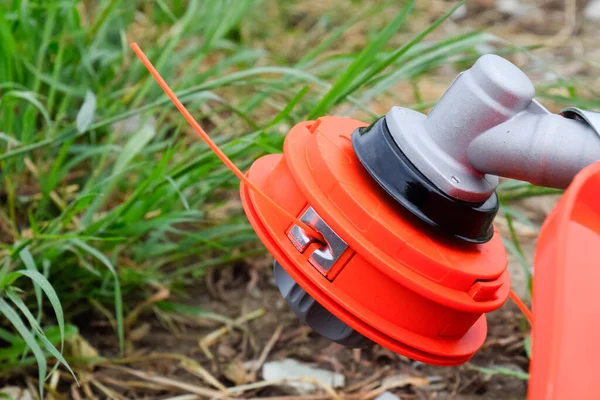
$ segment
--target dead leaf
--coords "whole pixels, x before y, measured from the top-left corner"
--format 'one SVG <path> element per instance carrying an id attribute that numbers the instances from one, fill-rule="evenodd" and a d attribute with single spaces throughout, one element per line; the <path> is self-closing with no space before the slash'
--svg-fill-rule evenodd
<path id="1" fill-rule="evenodd" d="M 65 347 L 68 354 L 75 358 L 92 359 L 99 358 L 100 356 L 99 352 L 85 339 L 81 335 L 77 334 L 74 335 L 65 342 Z M 89 361 L 84 364 L 91 369 L 95 368 L 95 364 L 93 361 Z"/>
<path id="2" fill-rule="evenodd" d="M 9 396 L 7 397 L 13 400 L 33 400 L 34 398 L 29 390 L 15 386 L 6 386 L 0 390 L 0 397 Z"/>
<path id="3" fill-rule="evenodd" d="M 227 365 L 223 372 L 226 378 L 233 382 L 237 386 L 256 381 L 256 375 L 245 368 L 244 364 L 241 360 L 237 359 Z"/>

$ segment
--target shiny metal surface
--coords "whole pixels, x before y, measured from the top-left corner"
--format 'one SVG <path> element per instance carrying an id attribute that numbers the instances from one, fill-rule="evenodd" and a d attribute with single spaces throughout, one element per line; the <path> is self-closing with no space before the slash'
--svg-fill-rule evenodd
<path id="1" fill-rule="evenodd" d="M 323 236 L 325 243 L 314 237 L 308 232 L 296 225 L 294 225 L 287 236 L 299 252 L 304 252 L 311 243 L 320 243 L 320 247 L 313 251 L 308 261 L 324 275 L 337 261 L 348 246 L 323 220 L 312 207 L 309 207 L 301 217 L 300 220 L 313 228 Z"/>
<path id="2" fill-rule="evenodd" d="M 585 110 L 578 108 L 573 107 L 569 107 L 562 110 L 561 113 L 564 117 L 572 119 L 577 119 L 581 120 L 585 122 L 600 136 L 600 112 L 594 111 Z"/>

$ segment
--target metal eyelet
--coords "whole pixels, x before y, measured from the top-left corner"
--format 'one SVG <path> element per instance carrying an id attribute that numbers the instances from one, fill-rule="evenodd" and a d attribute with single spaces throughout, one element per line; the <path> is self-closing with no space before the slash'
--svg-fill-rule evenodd
<path id="1" fill-rule="evenodd" d="M 288 233 L 288 237 L 297 250 L 302 253 L 306 250 L 309 245 L 313 243 L 320 243 L 322 246 L 312 252 L 308 261 L 324 275 L 329 271 L 348 247 L 348 246 L 323 220 L 312 207 L 309 207 L 301 217 L 300 220 L 313 228 L 323 236 L 325 243 L 304 230 L 297 225 L 293 226 Z"/>

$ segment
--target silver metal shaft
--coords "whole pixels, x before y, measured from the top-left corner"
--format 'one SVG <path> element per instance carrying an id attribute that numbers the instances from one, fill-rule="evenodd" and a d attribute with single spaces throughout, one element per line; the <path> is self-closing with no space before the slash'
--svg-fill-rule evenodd
<path id="1" fill-rule="evenodd" d="M 560 188 L 566 188 L 577 173 L 589 165 L 600 159 L 600 138 L 589 125 L 554 114 L 538 115 L 526 113 L 491 129 L 476 138 L 468 145 L 468 160 L 475 169 L 492 174 L 526 181 L 541 186 Z"/>

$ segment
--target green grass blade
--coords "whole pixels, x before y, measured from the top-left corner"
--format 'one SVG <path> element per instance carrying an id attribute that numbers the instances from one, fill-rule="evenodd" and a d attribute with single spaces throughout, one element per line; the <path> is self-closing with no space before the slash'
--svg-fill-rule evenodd
<path id="1" fill-rule="evenodd" d="M 179 188 L 179 187 L 175 181 L 169 176 L 168 175 L 165 179 L 167 180 L 176 192 L 181 200 L 182 205 L 184 206 L 185 210 L 189 211 L 190 207 L 184 195 Z"/>
<path id="2" fill-rule="evenodd" d="M 71 374 L 77 383 L 76 376 L 62 354 L 62 348 L 60 353 L 46 336 L 33 315 L 22 300 L 14 292 L 10 291 L 6 293 L 8 297 L 23 314 L 29 322 L 30 326 L 36 333 L 37 337 L 41 340 L 44 346 L 53 357 L 55 357 L 58 362 L 47 375 L 50 376 L 55 371 L 59 364 L 62 364 Z M 60 330 L 60 336 L 61 346 L 64 341 L 64 326 Z"/>
<path id="3" fill-rule="evenodd" d="M 176 23 L 177 22 L 177 18 L 176 17 L 163 0 L 155 0 L 155 1 L 160 8 L 168 17 L 170 19 L 172 23 Z"/>
<path id="4" fill-rule="evenodd" d="M 70 86 L 61 82 L 55 77 L 51 75 L 39 71 L 30 63 L 26 59 L 22 59 L 21 61 L 24 67 L 38 79 L 52 87 L 56 90 L 63 93 L 68 94 L 72 96 L 84 98 L 86 93 L 85 88 L 79 87 Z"/>
<path id="5" fill-rule="evenodd" d="M 528 336 L 524 338 L 524 348 L 528 359 L 531 359 L 532 350 L 531 345 L 531 336 Z"/>
<path id="6" fill-rule="evenodd" d="M 121 0 L 110 0 L 108 5 L 104 8 L 100 14 L 98 19 L 94 23 L 91 28 L 88 32 L 87 36 L 88 42 L 92 41 L 102 26 L 108 21 L 110 16 L 114 12 L 116 7 Z"/>
<path id="7" fill-rule="evenodd" d="M 64 344 L 64 315 L 61 303 L 56 292 L 46 277 L 37 271 L 31 270 L 21 270 L 14 273 L 30 278 L 34 284 L 41 288 L 53 307 L 61 335 L 61 352 Z"/>
<path id="8" fill-rule="evenodd" d="M 19 252 L 19 256 L 25 267 L 30 271 L 35 271 L 35 272 L 39 271 L 31 254 L 28 248 L 26 247 Z M 39 315 L 38 316 L 38 321 L 41 317 L 42 309 L 42 301 L 43 303 L 42 295 L 42 291 L 40 285 L 34 281 L 33 283 L 35 295 L 36 297 Z"/>
<path id="9" fill-rule="evenodd" d="M 88 90 L 86 93 L 84 101 L 76 117 L 76 127 L 79 133 L 83 133 L 87 131 L 93 121 L 96 109 L 97 102 L 96 97 L 93 92 Z"/>
<path id="10" fill-rule="evenodd" d="M 507 215 L 522 223 L 533 230 L 539 233 L 540 228 L 538 224 L 535 223 L 528 218 L 521 212 L 514 208 L 503 204 L 501 204 L 499 210 L 502 214 Z"/>
<path id="11" fill-rule="evenodd" d="M 400 48 L 395 51 L 390 55 L 379 62 L 378 62 L 356 81 L 351 83 L 341 96 L 341 98 L 346 97 L 355 91 L 382 71 L 420 42 L 428 35 L 438 27 L 460 7 L 466 3 L 466 0 L 463 0 L 459 2 L 446 13 L 435 21 L 424 30 Z"/>
<path id="12" fill-rule="evenodd" d="M 47 109 L 37 98 L 35 93 L 31 91 L 23 91 L 13 90 L 3 95 L 2 99 L 11 98 L 21 99 L 29 103 L 35 107 L 40 113 L 43 117 L 45 121 L 47 126 L 51 126 L 51 119 Z"/>
<path id="13" fill-rule="evenodd" d="M 168 301 L 161 301 L 155 304 L 161 311 L 176 313 L 189 316 L 209 319 L 227 324 L 234 322 L 232 320 L 219 314 L 213 312 L 207 311 L 195 306 L 189 305 Z"/>
<path id="14" fill-rule="evenodd" d="M 45 355 L 34 337 L 24 324 L 22 320 L 17 313 L 4 299 L 0 298 L 0 314 L 4 315 L 13 326 L 26 343 L 34 355 L 38 366 L 39 390 L 41 398 L 44 398 L 44 382 L 46 375 L 47 367 Z"/>
<path id="15" fill-rule="evenodd" d="M 323 53 L 323 51 L 330 47 L 335 41 L 339 40 L 346 31 L 360 21 L 378 14 L 395 2 L 387 2 L 379 7 L 372 9 L 370 7 L 366 7 L 362 10 L 356 13 L 354 17 L 342 25 L 331 32 L 327 38 L 321 41 L 312 49 L 308 52 L 296 63 L 296 67 L 302 67 L 311 62 L 319 55 Z"/>
<path id="16" fill-rule="evenodd" d="M 89 224 L 92 220 L 93 215 L 95 214 L 109 196 L 120 174 L 123 174 L 128 165 L 146 146 L 156 134 L 155 127 L 149 124 L 144 124 L 142 128 L 135 134 L 131 137 L 123 148 L 114 164 L 110 177 L 102 184 L 101 195 L 96 197 L 91 204 L 86 210 L 83 217 L 83 221 L 85 225 Z"/>
<path id="17" fill-rule="evenodd" d="M 263 128 L 263 130 L 276 125 L 289 116 L 289 115 L 295 107 L 309 91 L 309 86 L 304 86 L 286 105 L 282 111 L 270 122 Z"/>
<path id="18" fill-rule="evenodd" d="M 4 329 L 0 328 L 0 339 L 1 339 L 7 342 L 11 343 L 15 342 L 18 338 L 13 334 Z"/>
<path id="19" fill-rule="evenodd" d="M 361 101 L 366 102 L 387 90 L 403 80 L 410 79 L 421 76 L 430 70 L 441 66 L 449 62 L 449 57 L 471 50 L 479 44 L 488 42 L 488 37 L 480 32 L 469 32 L 469 33 L 447 39 L 433 45 L 426 47 L 414 45 L 404 53 L 399 55 L 397 59 L 393 60 L 394 66 L 398 65 L 391 74 L 384 77 L 375 75 L 367 82 L 362 82 L 359 86 L 366 86 L 370 88 L 360 97 Z M 409 54 L 414 51 L 416 54 Z"/>
<path id="20" fill-rule="evenodd" d="M 473 365 L 469 365 L 468 368 L 488 375 L 502 375 L 514 377 L 523 380 L 529 380 L 529 374 L 522 372 L 512 370 L 508 368 L 502 367 L 486 368 L 478 366 Z"/>
<path id="21" fill-rule="evenodd" d="M 515 255 L 518 260 L 523 267 L 527 278 L 529 292 L 531 293 L 532 285 L 532 271 L 531 267 L 526 259 L 524 251 L 522 249 L 518 235 L 514 227 L 512 215 L 504 213 L 504 215 L 509 229 L 510 239 L 512 246 L 508 246 L 509 251 Z"/>
<path id="22" fill-rule="evenodd" d="M 100 261 L 111 273 L 113 275 L 115 291 L 114 297 L 117 326 L 117 332 L 119 340 L 121 352 L 124 350 L 124 335 L 123 312 L 121 289 L 118 275 L 116 269 L 107 257 L 102 253 L 96 249 L 88 245 L 88 244 L 77 239 L 69 239 L 70 243 L 91 255 Z"/>
<path id="23" fill-rule="evenodd" d="M 133 158 L 137 156 L 153 138 L 156 133 L 154 126 L 146 123 L 136 134 L 131 137 L 124 147 L 116 161 L 113 168 L 112 173 L 113 176 L 120 174 Z"/>
<path id="24" fill-rule="evenodd" d="M 339 78 L 318 104 L 313 109 L 307 118 L 311 120 L 323 115 L 343 97 L 343 93 L 347 93 L 346 87 L 352 84 L 355 80 L 376 57 L 377 54 L 383 46 L 402 25 L 410 12 L 413 8 L 414 0 L 410 0 L 403 8 L 393 20 L 377 35 L 354 60 Z"/>

